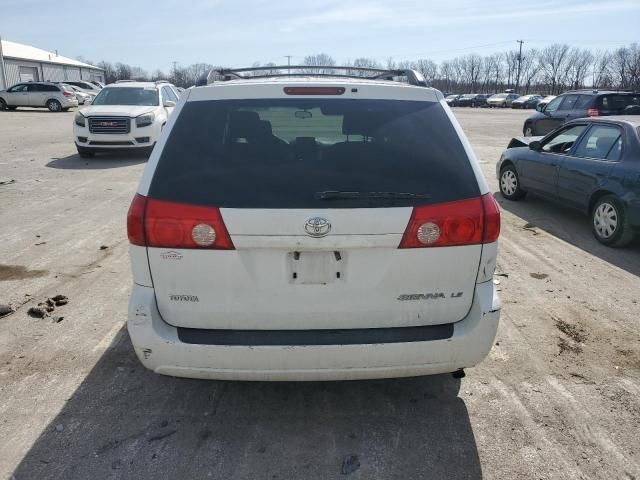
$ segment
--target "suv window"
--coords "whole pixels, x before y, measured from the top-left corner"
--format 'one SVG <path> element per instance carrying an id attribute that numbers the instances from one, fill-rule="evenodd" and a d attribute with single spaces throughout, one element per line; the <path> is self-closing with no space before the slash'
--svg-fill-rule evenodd
<path id="1" fill-rule="evenodd" d="M 575 151 L 575 156 L 599 159 L 605 159 L 618 143 L 621 138 L 621 132 L 617 127 L 611 126 L 596 125 L 591 128 L 589 132 L 582 138 Z"/>
<path id="2" fill-rule="evenodd" d="M 478 185 L 464 148 L 444 109 L 436 102 L 380 100 L 298 99 L 270 99 L 194 101 L 185 104 L 166 142 L 150 187 L 150 195 L 155 199 L 231 208 L 367 208 L 401 206 L 458 200 L 479 195 Z M 427 194 L 429 198 L 319 198 L 318 193 L 326 191 L 359 192 L 392 192 Z"/>
<path id="3" fill-rule="evenodd" d="M 599 108 L 605 111 L 616 114 L 621 114 L 626 107 L 633 105 L 640 105 L 640 95 L 611 94 L 600 97 L 599 102 Z"/>
<path id="4" fill-rule="evenodd" d="M 587 127 L 587 125 L 576 125 L 563 129 L 545 141 L 542 147 L 542 151 L 550 153 L 567 154 L 571 149 L 573 145 Z"/>
<path id="5" fill-rule="evenodd" d="M 60 92 L 60 88 L 54 85 L 41 84 L 37 84 L 36 91 L 45 92 Z"/>
<path id="6" fill-rule="evenodd" d="M 587 110 L 589 105 L 591 102 L 593 98 L 593 96 L 589 95 L 579 95 L 579 97 L 574 107 L 577 110 Z"/>
<path id="7" fill-rule="evenodd" d="M 159 106 L 159 95 L 158 90 L 154 87 L 104 87 L 91 103 L 94 105 L 118 105 Z"/>
<path id="8" fill-rule="evenodd" d="M 574 107 L 578 99 L 578 95 L 577 95 L 569 94 L 571 95 L 567 95 L 564 97 L 564 101 L 562 104 L 560 108 L 560 110 L 572 110 Z"/>
<path id="9" fill-rule="evenodd" d="M 12 87 L 7 91 L 10 93 L 15 93 L 20 92 L 27 91 L 27 85 L 25 84 L 20 84 Z"/>
<path id="10" fill-rule="evenodd" d="M 543 110 L 546 112 L 555 112 L 558 108 L 560 104 L 564 99 L 563 97 L 557 97 L 547 104 L 546 108 Z"/>

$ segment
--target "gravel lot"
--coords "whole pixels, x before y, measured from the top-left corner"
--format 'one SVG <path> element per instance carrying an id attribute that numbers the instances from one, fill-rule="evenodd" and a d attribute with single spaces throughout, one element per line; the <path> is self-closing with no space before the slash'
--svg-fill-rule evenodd
<path id="1" fill-rule="evenodd" d="M 130 281 L 124 218 L 145 162 L 133 157 L 81 159 L 76 155 L 70 131 L 74 112 L 55 114 L 43 111 L 0 112 L 0 182 L 14 180 L 0 186 L 0 304 L 9 303 L 18 311 L 0 319 L 0 477 L 18 479 L 155 478 L 340 479 L 344 458 L 356 454 L 361 467 L 348 475 L 355 479 L 526 479 L 640 479 L 640 305 L 640 243 L 621 250 L 605 248 L 593 240 L 586 218 L 534 197 L 515 204 L 498 198 L 504 211 L 499 266 L 503 310 L 497 341 L 489 357 L 460 381 L 448 375 L 398 380 L 333 383 L 230 383 L 161 377 L 143 369 L 135 358 L 125 328 Z M 518 134 L 527 112 L 506 110 L 455 109 L 495 192 L 494 165 L 510 137 Z M 70 300 L 45 319 L 30 318 L 27 309 L 59 293 Z"/>

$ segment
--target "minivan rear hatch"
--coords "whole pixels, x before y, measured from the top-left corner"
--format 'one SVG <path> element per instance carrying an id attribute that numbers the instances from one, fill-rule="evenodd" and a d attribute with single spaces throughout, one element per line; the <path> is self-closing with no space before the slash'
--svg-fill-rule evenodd
<path id="1" fill-rule="evenodd" d="M 147 241 L 149 263 L 159 311 L 167 323 L 181 327 L 219 329 L 313 329 L 368 328 L 445 324 L 461 320 L 470 310 L 482 247 L 478 236 L 460 239 L 472 229 L 483 229 L 473 217 L 482 208 L 478 183 L 458 134 L 442 105 L 437 101 L 352 98 L 343 94 L 295 97 L 284 94 L 277 98 L 229 99 L 186 101 L 167 139 L 148 190 Z M 419 210 L 445 222 L 448 215 L 462 215 L 462 225 L 441 227 L 440 239 L 428 247 L 411 240 L 401 249 L 409 223 Z M 194 245 L 191 237 L 202 222 L 215 225 L 213 248 Z M 206 242 L 212 233 L 203 226 L 196 234 Z M 431 240 L 437 227 L 429 227 L 419 234 Z"/>

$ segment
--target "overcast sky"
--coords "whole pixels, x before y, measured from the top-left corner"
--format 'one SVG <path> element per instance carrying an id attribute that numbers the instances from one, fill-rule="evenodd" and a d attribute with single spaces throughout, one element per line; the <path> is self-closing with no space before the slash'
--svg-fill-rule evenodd
<path id="1" fill-rule="evenodd" d="M 541 0 L 522 2 L 511 0 L 466 1 L 456 0 L 235 0 L 97 0 L 89 2 L 58 0 L 0 0 L 0 35 L 4 39 L 31 45 L 74 58 L 80 55 L 95 62 L 102 60 L 138 65 L 150 71 L 157 69 L 168 71 L 173 60 L 183 65 L 199 62 L 228 66 L 246 66 L 256 61 L 287 64 L 285 55 L 293 55 L 292 63 L 299 63 L 306 54 L 326 52 L 340 63 L 361 56 L 372 57 L 382 61 L 391 56 L 398 59 L 430 58 L 437 61 L 472 52 L 485 54 L 517 47 L 515 40 L 525 39 L 525 47 L 540 47 L 553 42 L 562 42 L 591 49 L 612 48 L 640 40 L 640 0 Z"/>

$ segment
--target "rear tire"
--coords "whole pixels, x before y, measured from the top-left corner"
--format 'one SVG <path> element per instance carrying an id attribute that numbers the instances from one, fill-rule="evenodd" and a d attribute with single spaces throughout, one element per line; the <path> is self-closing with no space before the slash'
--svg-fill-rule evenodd
<path id="1" fill-rule="evenodd" d="M 46 107 L 52 112 L 61 112 L 62 110 L 62 106 L 60 102 L 57 100 L 54 99 L 47 101 Z"/>
<path id="2" fill-rule="evenodd" d="M 8 107 L 4 99 L 0 98 L 0 111 L 3 111 L 8 109 Z"/>
<path id="3" fill-rule="evenodd" d="M 605 245 L 613 247 L 624 247 L 634 239 L 634 232 L 628 222 L 627 215 L 621 202 L 613 195 L 605 195 L 597 200 L 591 212 L 591 223 L 593 234 L 599 242 Z"/>
<path id="4" fill-rule="evenodd" d="M 95 152 L 94 151 L 90 149 L 85 147 L 81 147 L 76 145 L 78 153 L 81 158 L 90 158 L 95 156 Z"/>
<path id="5" fill-rule="evenodd" d="M 500 179 L 499 181 L 500 191 L 503 197 L 509 200 L 516 201 L 522 199 L 526 194 L 520 186 L 519 178 L 515 166 L 511 164 L 509 164 L 502 169 L 500 173 Z"/>

